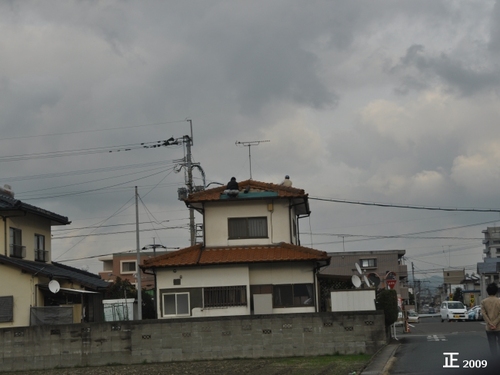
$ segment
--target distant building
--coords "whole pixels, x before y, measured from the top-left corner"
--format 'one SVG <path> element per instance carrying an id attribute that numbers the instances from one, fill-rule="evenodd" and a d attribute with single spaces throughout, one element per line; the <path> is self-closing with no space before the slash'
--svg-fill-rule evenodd
<path id="1" fill-rule="evenodd" d="M 481 232 L 484 234 L 483 244 L 486 246 L 483 250 L 484 256 L 483 262 L 477 263 L 477 272 L 480 276 L 481 290 L 481 299 L 487 298 L 486 287 L 491 282 L 499 283 L 500 267 L 500 227 L 489 227 Z"/>
<path id="2" fill-rule="evenodd" d="M 98 258 L 98 260 L 102 262 L 103 270 L 99 274 L 102 279 L 111 282 L 115 282 L 118 277 L 129 282 L 137 288 L 137 279 L 136 275 L 137 271 L 137 254 L 130 252 L 122 252 L 104 256 Z M 144 273 L 141 269 L 141 287 L 147 290 L 151 290 L 155 288 L 154 279 L 154 275 L 149 273 Z M 143 251 L 140 255 L 141 264 L 144 264 L 144 260 L 152 258 L 157 255 L 161 255 L 167 253 L 164 251 Z"/>
<path id="3" fill-rule="evenodd" d="M 362 283 L 361 287 L 367 288 L 364 276 L 368 279 L 373 287 L 380 288 L 387 288 L 385 278 L 388 273 L 393 273 L 396 282 L 394 288 L 402 301 L 408 300 L 408 272 L 407 267 L 404 263 L 405 250 L 375 250 L 371 251 L 358 251 L 327 253 L 331 258 L 330 265 L 320 270 L 319 277 L 338 276 L 351 277 L 355 275 L 361 279 Z M 362 271 L 360 275 L 357 269 L 356 263 Z"/>

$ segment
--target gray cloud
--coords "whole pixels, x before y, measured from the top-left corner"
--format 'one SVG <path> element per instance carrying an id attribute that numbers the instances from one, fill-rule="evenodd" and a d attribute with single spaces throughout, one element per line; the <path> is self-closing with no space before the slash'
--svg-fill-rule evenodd
<path id="1" fill-rule="evenodd" d="M 400 59 L 400 63 L 391 69 L 391 73 L 402 73 L 402 79 L 401 86 L 395 90 L 400 93 L 407 93 L 412 90 L 423 90 L 431 86 L 432 84 L 441 83 L 445 85 L 451 90 L 455 91 L 459 94 L 468 96 L 480 91 L 492 89 L 496 89 L 500 82 L 500 71 L 497 66 L 496 69 L 483 69 L 479 70 L 466 66 L 464 62 L 442 53 L 438 56 L 428 56 L 423 45 L 412 45 L 407 50 L 406 54 Z"/>
<path id="2" fill-rule="evenodd" d="M 0 156 L 127 145 L 189 134 L 188 117 L 193 120 L 195 143 L 192 151 L 207 173 L 207 181 L 225 182 L 233 175 L 245 180 L 249 175 L 248 148 L 235 146 L 235 141 L 271 140 L 252 149 L 253 178 L 277 183 L 288 173 L 296 185 L 312 195 L 415 204 L 475 205 L 500 206 L 500 201 L 493 197 L 485 175 L 497 173 L 498 103 L 498 2 L 459 3 L 451 1 L 320 1 L 308 2 L 283 0 L 236 3 L 231 1 L 141 2 L 24 1 L 0 3 L 0 44 L 3 52 L 0 58 Z M 156 213 L 158 221 L 186 224 L 185 206 L 177 200 L 177 189 L 184 184 L 184 172 L 174 173 L 170 167 L 185 155 L 182 147 L 3 162 L 0 184 L 13 180 L 13 187 L 20 198 L 70 217 L 75 226 L 95 225 L 111 215 L 131 198 L 134 185 L 138 185 L 146 206 Z M 313 203 L 311 244 L 325 250 L 338 250 L 338 243 L 316 233 L 393 234 L 473 222 L 476 218 L 386 211 Z M 135 240 L 127 235 L 54 241 L 55 252 L 69 258 L 107 253 L 129 247 Z M 397 239 L 382 242 L 370 241 L 352 243 L 348 249 L 407 248 L 410 258 L 427 246 L 440 248 L 441 242 L 413 242 Z M 186 246 L 188 237 L 185 229 L 144 232 L 144 240 L 150 243 L 153 236 L 169 246 Z M 134 218 L 125 213 L 109 220 L 117 225 Z M 70 265 L 91 263 L 94 271 L 101 266 L 96 260 L 81 260 Z M 460 262 L 468 266 L 481 259 L 473 256 Z M 478 236 L 481 227 L 468 230 L 467 236 Z M 157 166 L 164 161 L 165 170 L 154 176 Z M 143 209 L 143 222 L 153 221 Z M 481 190 L 473 183 L 481 177 Z"/>

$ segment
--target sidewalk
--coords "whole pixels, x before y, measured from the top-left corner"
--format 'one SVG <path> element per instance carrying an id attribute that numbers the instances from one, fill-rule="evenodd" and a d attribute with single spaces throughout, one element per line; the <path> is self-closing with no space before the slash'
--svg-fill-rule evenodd
<path id="1" fill-rule="evenodd" d="M 395 359 L 394 355 L 396 351 L 399 347 L 400 343 L 395 340 L 391 340 L 391 342 L 382 348 L 374 355 L 372 359 L 369 363 L 361 373 L 361 374 L 366 375 L 384 375 L 388 374 L 391 367 Z"/>

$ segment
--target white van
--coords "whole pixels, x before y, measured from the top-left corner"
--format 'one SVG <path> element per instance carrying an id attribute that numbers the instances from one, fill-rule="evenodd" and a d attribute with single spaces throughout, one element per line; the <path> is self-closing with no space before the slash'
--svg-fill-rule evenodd
<path id="1" fill-rule="evenodd" d="M 441 317 L 441 321 L 447 320 L 449 322 L 453 320 L 459 320 L 463 321 L 467 320 L 467 310 L 463 303 L 458 301 L 445 301 L 441 303 L 440 311 Z"/>

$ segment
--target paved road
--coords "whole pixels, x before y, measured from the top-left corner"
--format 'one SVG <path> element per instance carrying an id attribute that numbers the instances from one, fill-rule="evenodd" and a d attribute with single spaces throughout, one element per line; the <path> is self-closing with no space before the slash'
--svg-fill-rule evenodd
<path id="1" fill-rule="evenodd" d="M 437 318 L 426 318 L 411 327 L 411 333 L 404 334 L 401 327 L 397 331 L 397 336 L 401 345 L 395 355 L 395 360 L 389 373 L 393 375 L 447 374 L 451 375 L 458 374 L 484 375 L 492 373 L 496 374 L 500 373 L 498 363 L 493 363 L 489 355 L 489 350 L 486 338 L 484 322 L 442 322 Z"/>

